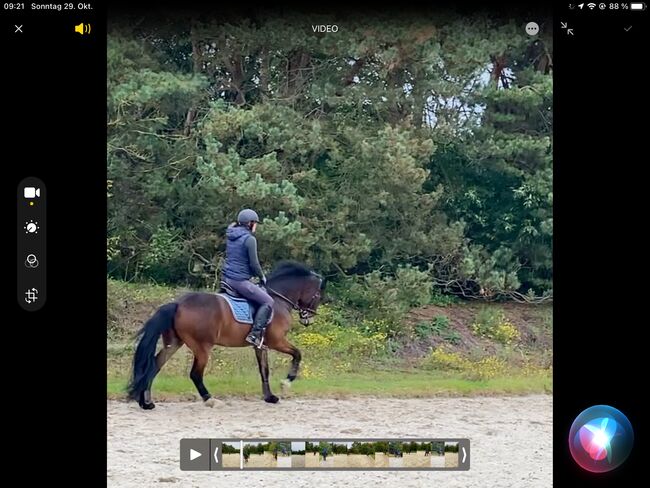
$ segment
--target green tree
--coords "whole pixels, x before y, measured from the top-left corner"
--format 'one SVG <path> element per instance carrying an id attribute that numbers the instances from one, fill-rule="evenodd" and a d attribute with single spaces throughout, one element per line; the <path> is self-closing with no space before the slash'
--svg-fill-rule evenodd
<path id="1" fill-rule="evenodd" d="M 527 38 L 516 21 L 482 15 L 461 18 L 441 13 L 414 17 L 376 14 L 333 36 L 307 35 L 295 27 L 304 17 L 263 15 L 254 20 L 186 18 L 179 29 L 164 23 L 124 22 L 110 28 L 108 43 L 107 118 L 108 272 L 116 277 L 215 287 L 224 252 L 224 230 L 243 206 L 254 206 L 264 219 L 258 235 L 263 265 L 287 258 L 300 260 L 335 278 L 356 275 L 406 282 L 418 272 L 430 274 L 444 290 L 483 298 L 539 296 L 552 291 L 552 119 L 551 37 Z M 422 303 L 420 293 L 410 293 L 409 307 Z"/>

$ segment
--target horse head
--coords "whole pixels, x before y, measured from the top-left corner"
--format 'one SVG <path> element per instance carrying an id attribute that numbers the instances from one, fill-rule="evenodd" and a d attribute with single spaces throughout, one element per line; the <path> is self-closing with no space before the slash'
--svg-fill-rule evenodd
<path id="1" fill-rule="evenodd" d="M 278 264 L 268 278 L 267 289 L 271 294 L 283 300 L 294 309 L 298 311 L 300 323 L 306 326 L 312 323 L 323 297 L 326 280 L 320 275 L 301 263 L 285 261 Z"/>

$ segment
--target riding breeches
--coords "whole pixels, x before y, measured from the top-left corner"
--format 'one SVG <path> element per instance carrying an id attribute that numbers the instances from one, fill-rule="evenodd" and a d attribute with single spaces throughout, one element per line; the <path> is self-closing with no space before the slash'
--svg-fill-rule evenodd
<path id="1" fill-rule="evenodd" d="M 225 281 L 229 285 L 243 297 L 257 304 L 258 306 L 263 305 L 268 305 L 272 308 L 275 300 L 262 288 L 247 280 L 240 281 L 228 279 L 226 277 Z"/>

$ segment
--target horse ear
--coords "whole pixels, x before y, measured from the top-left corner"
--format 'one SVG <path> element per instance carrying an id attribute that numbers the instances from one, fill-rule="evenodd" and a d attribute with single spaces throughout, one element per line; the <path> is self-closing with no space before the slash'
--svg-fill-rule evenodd
<path id="1" fill-rule="evenodd" d="M 325 277 L 323 277 L 321 281 L 320 289 L 323 291 L 325 290 L 327 282 L 327 278 Z"/>

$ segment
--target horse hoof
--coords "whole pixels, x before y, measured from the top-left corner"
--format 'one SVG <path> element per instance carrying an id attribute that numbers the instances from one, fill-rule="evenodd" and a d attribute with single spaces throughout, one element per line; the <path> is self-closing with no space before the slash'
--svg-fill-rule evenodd
<path id="1" fill-rule="evenodd" d="M 278 397 L 274 395 L 270 395 L 269 397 L 265 398 L 265 402 L 274 404 L 278 402 L 279 400 L 279 398 Z"/>
<path id="2" fill-rule="evenodd" d="M 287 379 L 283 379 L 281 382 L 281 386 L 282 390 L 286 392 L 286 391 L 290 390 L 292 386 L 292 382 L 291 381 Z"/>
<path id="3" fill-rule="evenodd" d="M 213 397 L 211 397 L 204 401 L 204 405 L 212 408 L 216 406 L 222 406 L 226 403 Z"/>
<path id="4" fill-rule="evenodd" d="M 146 410 L 150 410 L 155 408 L 155 405 L 152 401 L 151 403 L 139 403 L 139 405 L 142 409 Z"/>
<path id="5" fill-rule="evenodd" d="M 204 406 L 212 408 L 218 405 L 220 405 L 223 403 L 213 397 L 211 397 L 204 401 Z"/>

